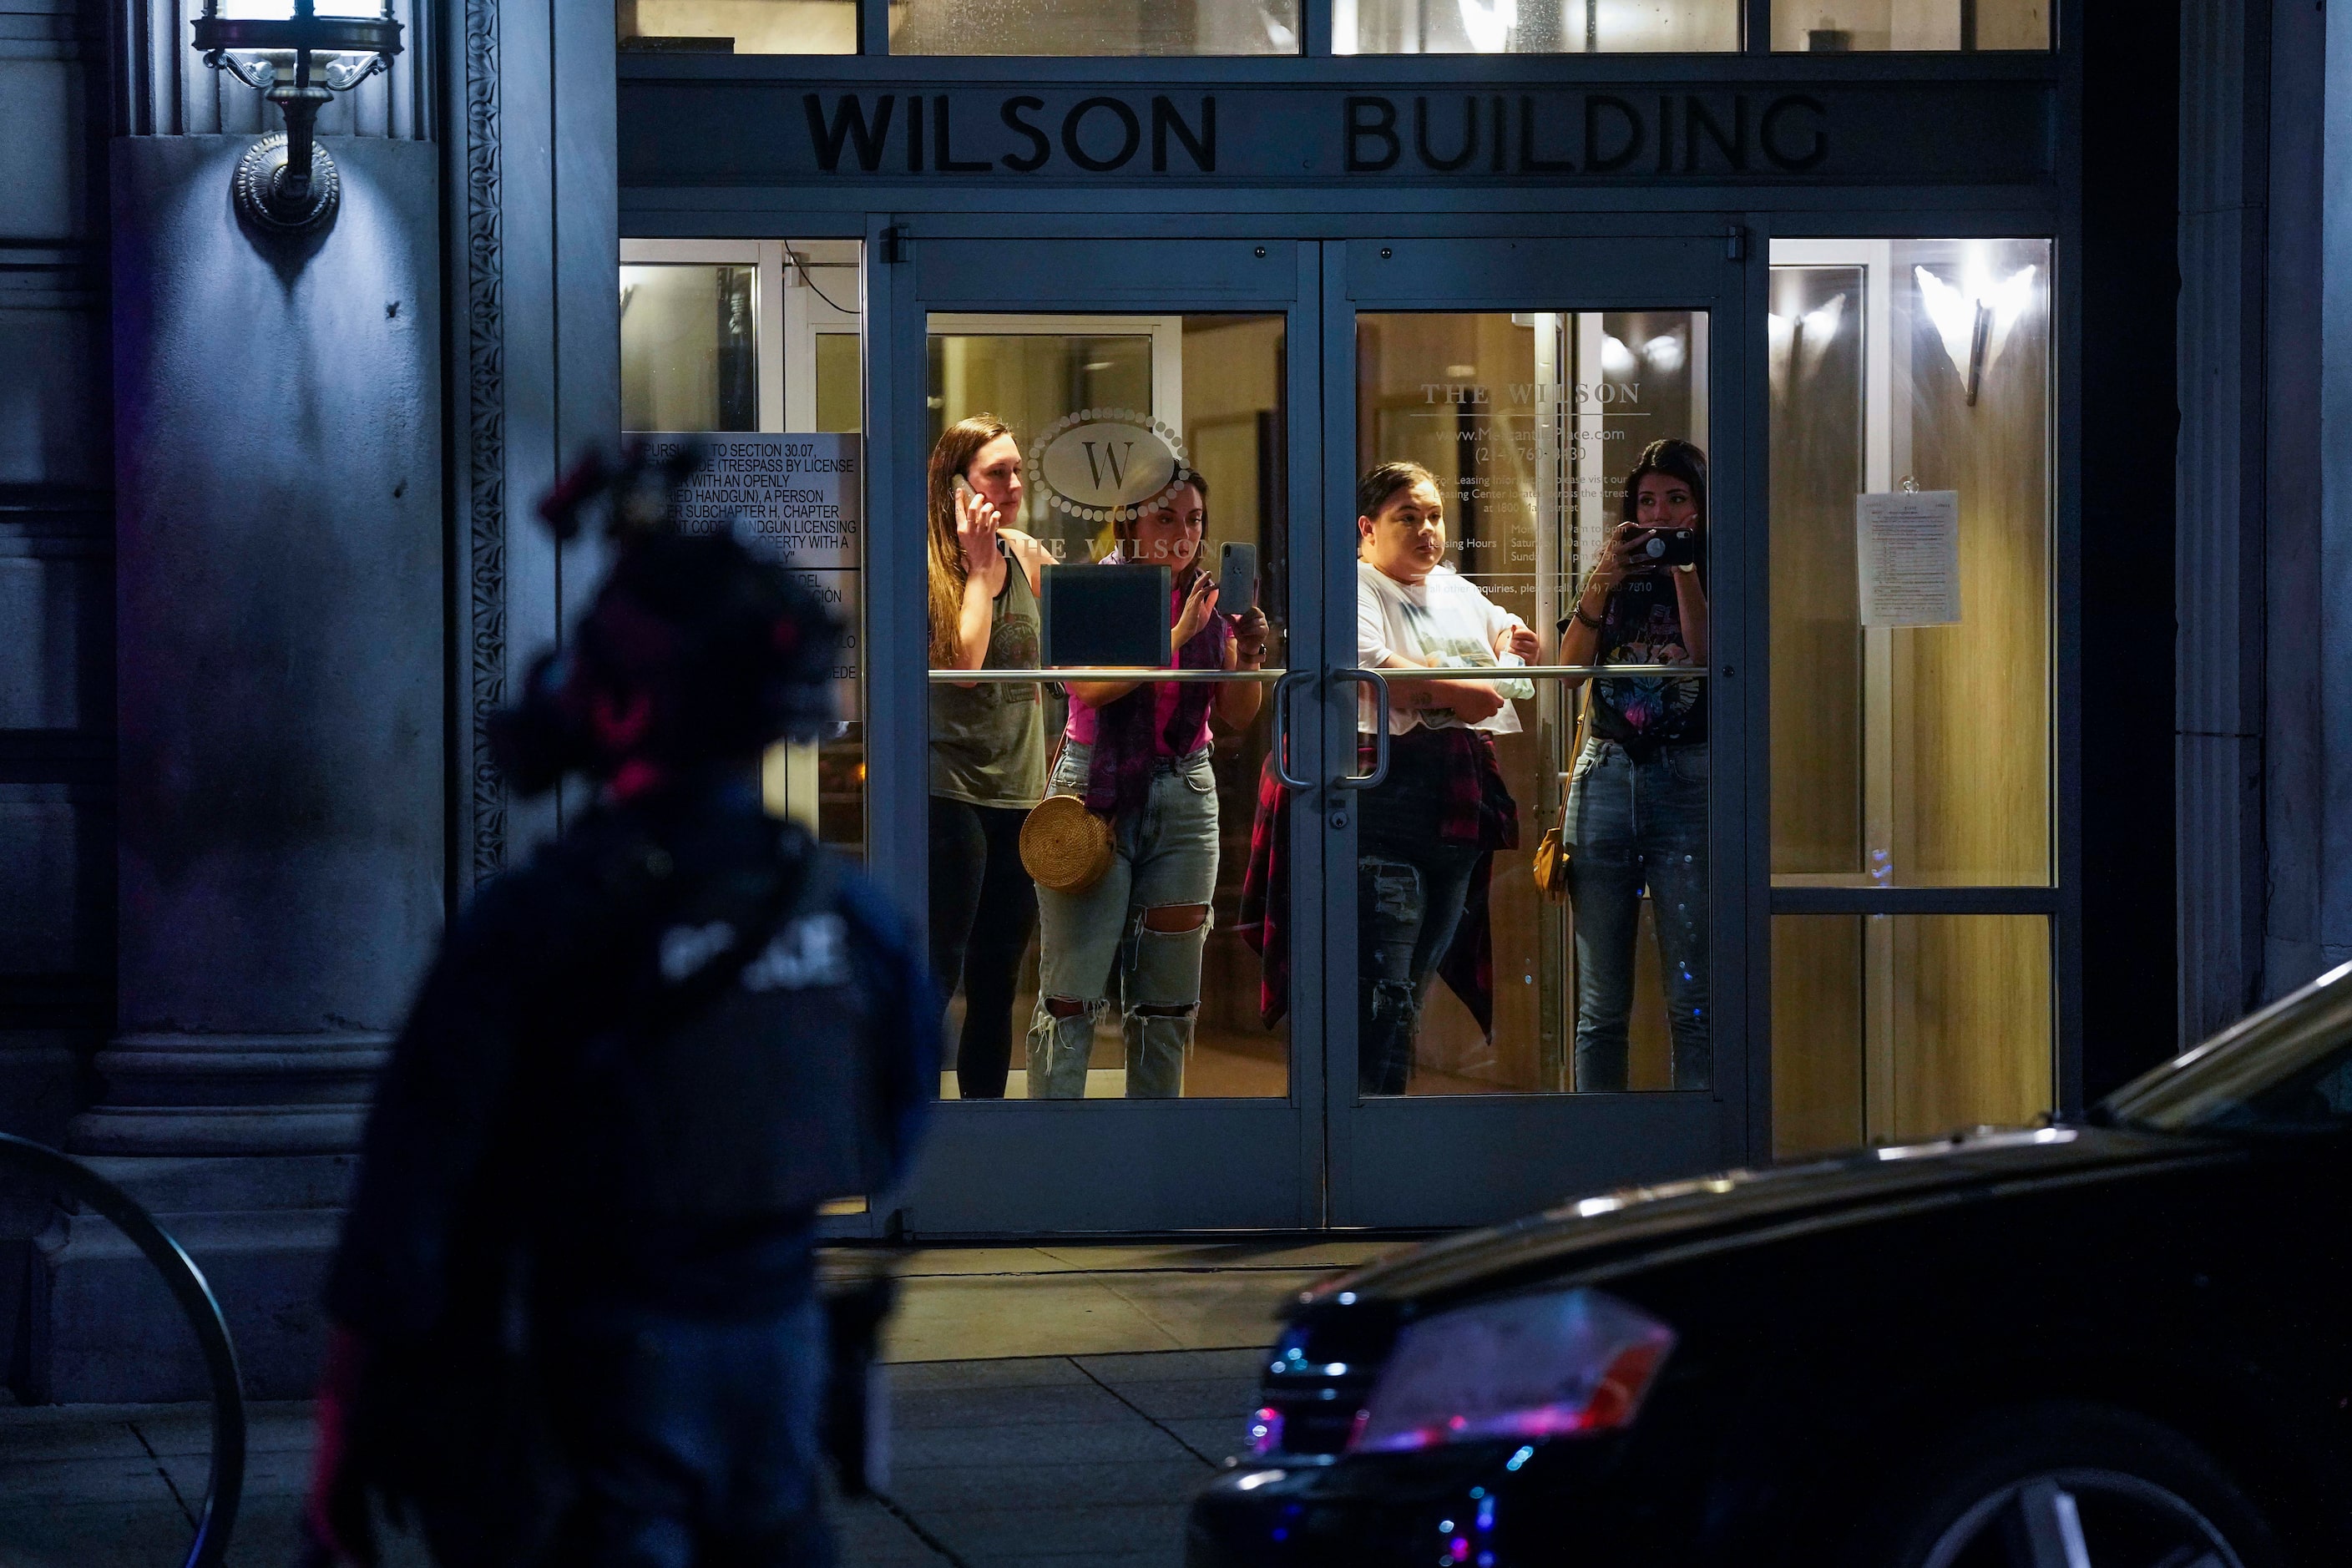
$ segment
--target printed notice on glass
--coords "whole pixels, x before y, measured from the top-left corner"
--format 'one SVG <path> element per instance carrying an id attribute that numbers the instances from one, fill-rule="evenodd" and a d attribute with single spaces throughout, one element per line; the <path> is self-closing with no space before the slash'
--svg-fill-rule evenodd
<path id="1" fill-rule="evenodd" d="M 1857 552 L 1862 624 L 1867 626 L 1918 626 L 1958 624 L 1961 618 L 1958 554 L 1958 510 L 1957 491 L 1864 493 L 1857 497 Z"/>
<path id="2" fill-rule="evenodd" d="M 835 675 L 841 718 L 858 720 L 860 710 L 862 437 L 856 434 L 715 432 L 702 434 L 632 432 L 628 439 L 644 441 L 656 461 L 672 455 L 691 440 L 702 443 L 707 461 L 682 487 L 677 499 L 681 531 L 691 534 L 733 530 L 751 550 L 779 555 L 845 625 Z"/>
<path id="3" fill-rule="evenodd" d="M 630 439 L 646 441 L 654 458 L 667 457 L 692 439 L 703 443 L 708 460 L 685 484 L 678 497 L 681 529 L 691 533 L 738 528 L 748 545 L 775 549 L 796 566 L 813 570 L 856 571 L 860 565 L 861 437 L 853 434 L 716 432 L 692 436 L 677 433 L 632 433 Z"/>

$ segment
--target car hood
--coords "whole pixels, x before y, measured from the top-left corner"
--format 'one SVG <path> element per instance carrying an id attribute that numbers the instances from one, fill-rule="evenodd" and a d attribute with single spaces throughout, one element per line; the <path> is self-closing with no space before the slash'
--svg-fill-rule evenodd
<path id="1" fill-rule="evenodd" d="M 1444 1299 L 1506 1288 L 1525 1278 L 1591 1284 L 1672 1255 L 1739 1246 L 1802 1228 L 1864 1222 L 1908 1208 L 2052 1184 L 2095 1180 L 2156 1166 L 2235 1158 L 2227 1143 L 2181 1135 L 2074 1125 L 2015 1131 L 1978 1130 L 1930 1143 L 1878 1148 L 1817 1163 L 1746 1170 L 1584 1197 L 1512 1222 L 1416 1247 L 1320 1282 L 1295 1299 L 1294 1313 L 1341 1295 L 1362 1300 L 1434 1305 Z"/>

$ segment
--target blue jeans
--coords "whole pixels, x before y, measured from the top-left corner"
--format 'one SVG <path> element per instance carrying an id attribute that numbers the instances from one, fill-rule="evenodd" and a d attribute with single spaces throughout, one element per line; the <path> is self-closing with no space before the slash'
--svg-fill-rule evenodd
<path id="1" fill-rule="evenodd" d="M 1465 914 L 1467 890 L 1483 850 L 1475 847 L 1445 844 L 1430 836 L 1415 846 L 1375 841 L 1367 834 L 1359 867 L 1359 1091 L 1365 1096 L 1405 1094 L 1409 1081 L 1423 1004 Z"/>
<path id="2" fill-rule="evenodd" d="M 552 1406 L 577 1473 L 580 1493 L 551 1560 L 596 1568 L 683 1568 L 723 1564 L 751 1568 L 824 1568 L 834 1561 L 832 1540 L 817 1499 L 818 1423 L 829 1358 L 822 1307 L 814 1296 L 781 1313 L 745 1320 L 712 1320 L 608 1302 L 568 1310 L 544 1337 Z"/>
<path id="3" fill-rule="evenodd" d="M 1032 1099 L 1083 1098 L 1096 1019 L 1105 1011 L 1114 965 L 1123 1005 L 1128 1098 L 1179 1098 L 1200 999 L 1202 962 L 1219 862 L 1218 805 L 1209 749 L 1205 746 L 1184 757 L 1156 762 L 1146 808 L 1115 823 L 1113 864 L 1091 889 L 1074 895 L 1039 887 L 1040 968 L 1037 1003 L 1027 1041 L 1028 1093 Z M 1091 747 L 1073 741 L 1066 745 L 1048 784 L 1051 794 L 1083 795 L 1091 764 Z M 1201 906 L 1201 924 L 1183 931 L 1157 931 L 1144 923 L 1147 912 L 1160 907 Z"/>
<path id="4" fill-rule="evenodd" d="M 1712 1076 L 1707 984 L 1707 747 L 1703 743 L 1663 747 L 1638 763 L 1616 742 L 1597 739 L 1587 742 L 1575 767 L 1567 807 L 1578 986 L 1574 1080 L 1579 1090 L 1622 1090 L 1628 1084 L 1628 1038 L 1641 896 L 1645 885 L 1653 901 L 1671 1043 L 1673 1086 L 1678 1089 L 1706 1089 Z"/>

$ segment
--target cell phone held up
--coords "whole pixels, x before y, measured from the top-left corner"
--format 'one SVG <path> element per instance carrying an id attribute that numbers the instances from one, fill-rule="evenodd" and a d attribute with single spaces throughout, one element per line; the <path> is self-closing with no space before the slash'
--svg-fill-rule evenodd
<path id="1" fill-rule="evenodd" d="M 1255 605 L 1257 586 L 1257 550 L 1255 544 L 1227 542 L 1222 547 L 1218 584 L 1218 614 L 1230 616 L 1244 614 Z"/>
<path id="2" fill-rule="evenodd" d="M 1629 553 L 1636 567 L 1672 567 L 1696 563 L 1700 560 L 1697 531 L 1690 529 L 1658 529 L 1641 531 L 1633 538 Z"/>

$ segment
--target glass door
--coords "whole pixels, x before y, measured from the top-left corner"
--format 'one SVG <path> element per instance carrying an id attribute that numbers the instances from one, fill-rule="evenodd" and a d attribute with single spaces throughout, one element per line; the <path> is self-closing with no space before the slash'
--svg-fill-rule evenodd
<path id="1" fill-rule="evenodd" d="M 898 1206 L 904 1229 L 923 1235 L 1301 1227 L 1322 1222 L 1322 1173 L 1324 836 L 1292 832 L 1300 807 L 1265 778 L 1277 747 L 1320 758 L 1325 738 L 1313 703 L 1280 704 L 1288 673 L 1324 658 L 1311 592 L 1331 569 L 1312 520 L 1319 473 L 1290 454 L 1311 449 L 1317 417 L 1318 247 L 1280 242 L 1006 238 L 976 229 L 965 237 L 926 230 L 869 274 L 875 397 L 866 629 L 872 662 L 871 866 L 927 923 L 930 957 L 951 995 L 932 1143 Z M 1268 942 L 1308 962 L 1268 964 Z"/>
<path id="2" fill-rule="evenodd" d="M 1503 1218 L 1574 1193 L 1735 1163 L 1748 1154 L 1744 1012 L 1748 691 L 1737 679 L 1749 518 L 1739 398 L 1748 267 L 1715 238 L 1391 239 L 1326 247 L 1322 534 L 1323 710 L 1356 744 L 1297 794 L 1324 844 L 1329 1224 L 1436 1226 Z"/>

